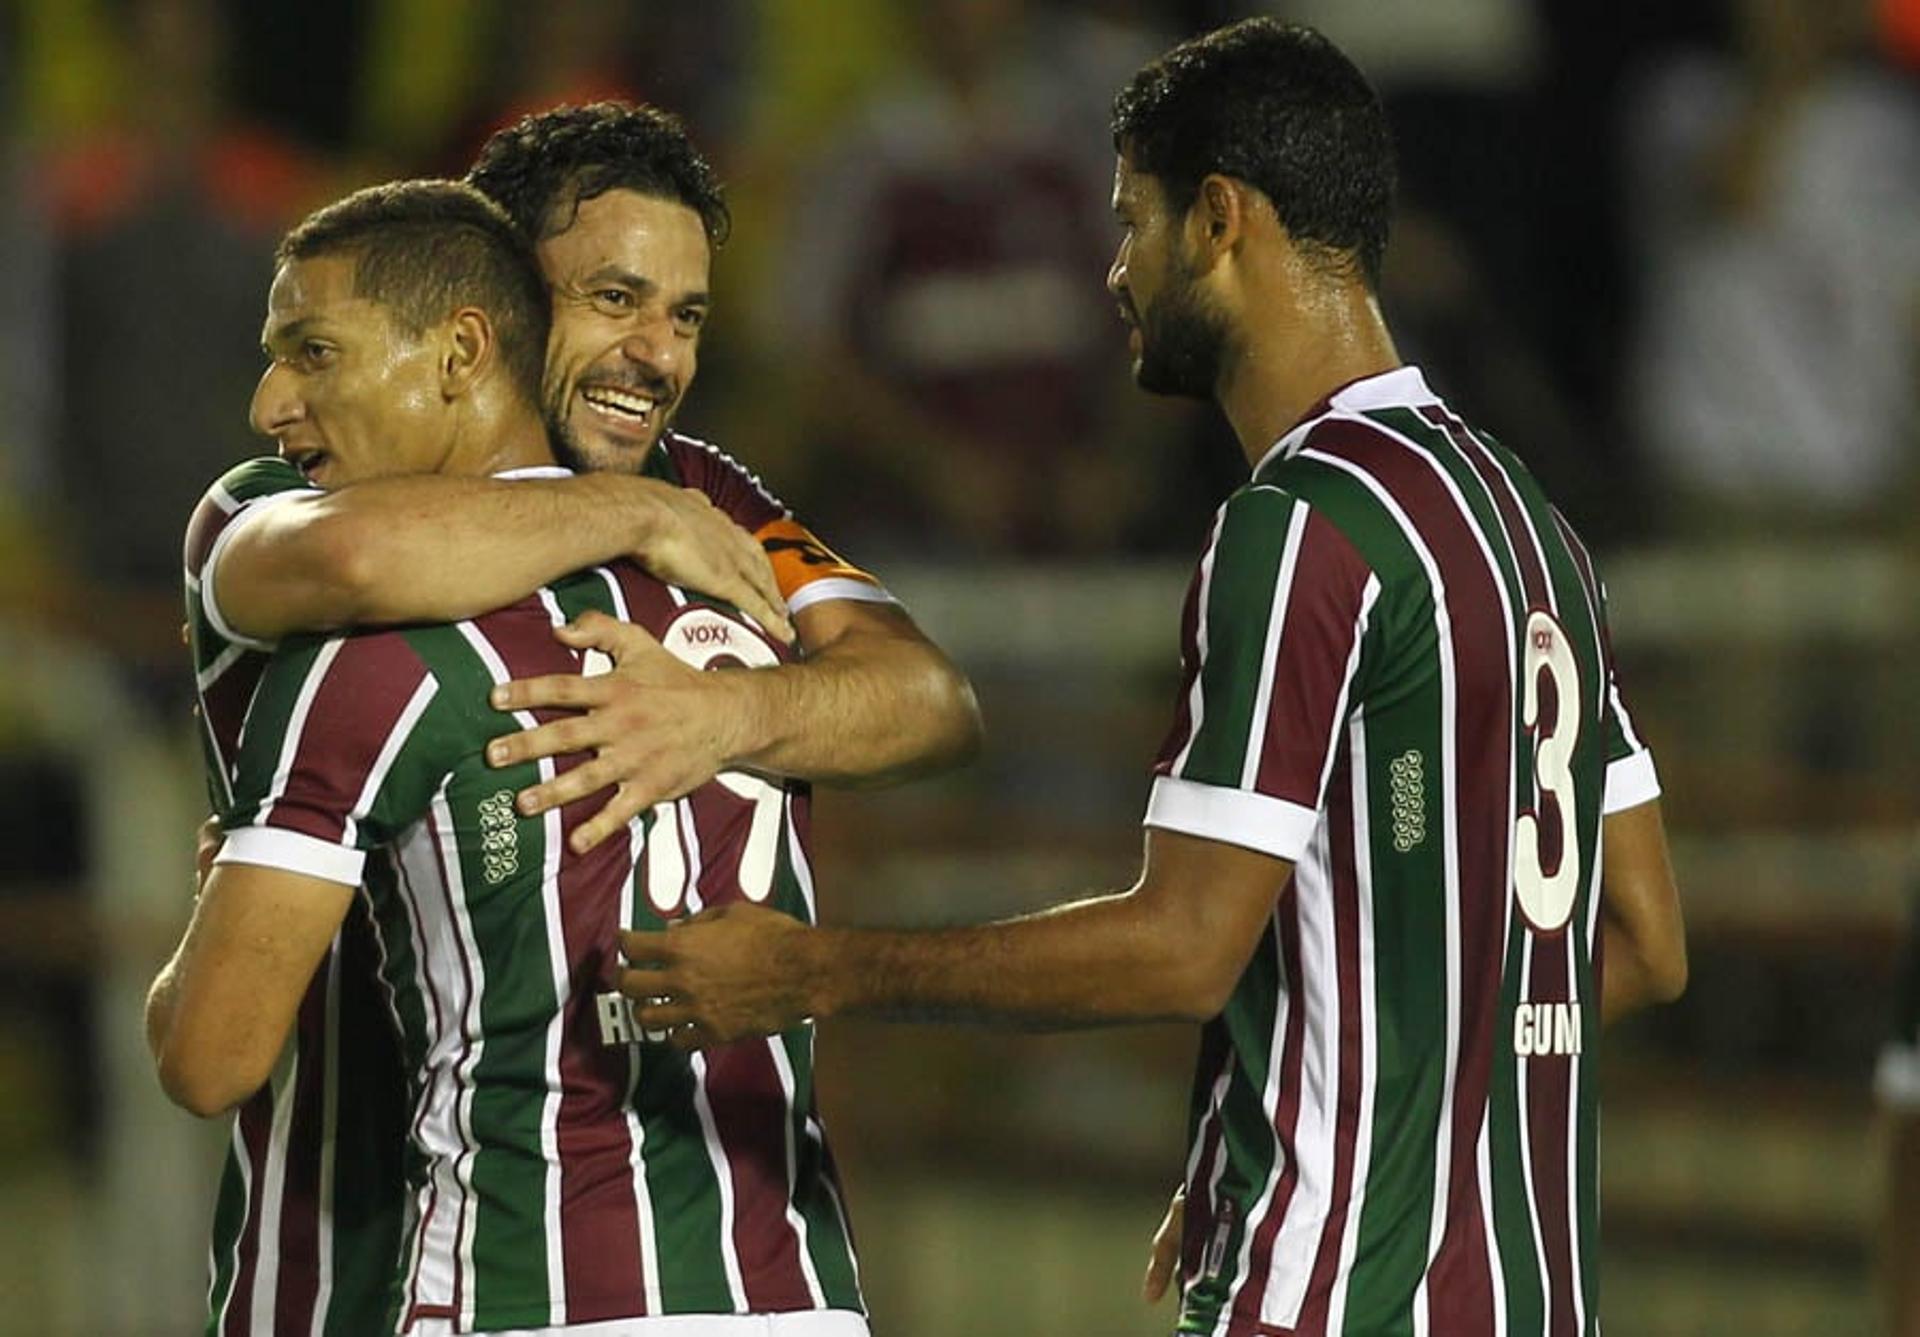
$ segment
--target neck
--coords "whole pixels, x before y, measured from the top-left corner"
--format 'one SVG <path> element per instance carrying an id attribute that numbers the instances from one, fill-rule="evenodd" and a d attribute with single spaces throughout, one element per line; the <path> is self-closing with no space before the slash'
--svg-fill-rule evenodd
<path id="1" fill-rule="evenodd" d="M 1288 310 L 1291 320 L 1249 320 L 1245 337 L 1227 359 L 1217 396 L 1251 468 L 1319 401 L 1346 384 L 1402 365 L 1374 295 L 1358 282 L 1318 286 L 1288 295 L 1288 300 L 1254 304 L 1252 310 Z"/>
<path id="2" fill-rule="evenodd" d="M 510 470 L 554 465 L 556 461 L 544 424 L 536 412 L 516 404 L 499 412 L 470 415 L 456 434 L 456 445 L 442 473 L 484 477 Z"/>

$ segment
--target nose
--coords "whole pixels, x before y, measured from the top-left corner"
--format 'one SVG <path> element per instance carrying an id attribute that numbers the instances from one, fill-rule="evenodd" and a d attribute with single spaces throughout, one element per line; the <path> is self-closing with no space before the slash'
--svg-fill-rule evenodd
<path id="1" fill-rule="evenodd" d="M 639 322 L 622 342 L 622 355 L 647 371 L 650 375 L 677 379 L 688 351 L 685 345 L 690 342 L 680 333 L 670 315 Z"/>
<path id="2" fill-rule="evenodd" d="M 1110 294 L 1117 298 L 1122 296 L 1126 287 L 1129 250 L 1127 243 L 1123 241 L 1117 248 L 1106 277 L 1106 287 Z"/>
<path id="3" fill-rule="evenodd" d="M 290 369 L 277 359 L 266 369 L 256 387 L 249 407 L 249 423 L 254 431 L 265 436 L 277 436 L 303 416 L 303 405 L 298 395 Z"/>

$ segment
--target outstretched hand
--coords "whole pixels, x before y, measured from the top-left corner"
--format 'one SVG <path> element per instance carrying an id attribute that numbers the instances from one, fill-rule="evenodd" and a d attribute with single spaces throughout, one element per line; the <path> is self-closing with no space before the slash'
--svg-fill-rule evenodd
<path id="1" fill-rule="evenodd" d="M 760 543 L 716 507 L 699 488 L 664 489 L 656 495 L 667 513 L 668 522 L 656 526 L 649 540 L 632 554 L 638 563 L 659 580 L 727 602 L 756 620 L 775 637 L 790 645 L 796 636 L 768 558 Z"/>
<path id="2" fill-rule="evenodd" d="M 595 757 L 517 795 L 519 812 L 534 815 L 613 786 L 616 794 L 598 813 L 575 830 L 569 842 L 576 853 L 586 853 L 654 804 L 674 800 L 707 782 L 728 765 L 736 747 L 741 716 L 732 699 L 733 674 L 701 672 L 675 658 L 648 631 L 597 612 L 589 612 L 554 633 L 575 651 L 598 651 L 611 659 L 613 670 L 594 676 L 559 674 L 504 683 L 494 689 L 490 701 L 499 710 L 559 708 L 586 712 L 499 737 L 488 746 L 487 762 L 496 768 L 574 752 L 593 751 Z"/>
<path id="3" fill-rule="evenodd" d="M 630 965 L 620 973 L 619 990 L 633 1001 L 634 1020 L 647 1031 L 667 1031 L 676 1049 L 708 1049 L 744 1038 L 781 1032 L 806 1021 L 812 1012 L 805 947 L 815 930 L 786 914 L 745 903 L 723 906 L 671 925 L 665 932 L 622 932 L 622 952 Z"/>

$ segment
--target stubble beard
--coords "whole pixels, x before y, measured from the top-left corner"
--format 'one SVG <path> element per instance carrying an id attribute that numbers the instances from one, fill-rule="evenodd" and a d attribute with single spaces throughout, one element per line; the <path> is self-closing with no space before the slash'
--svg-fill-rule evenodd
<path id="1" fill-rule="evenodd" d="M 1135 375 L 1136 384 L 1149 393 L 1207 401 L 1215 399 L 1227 340 L 1226 319 L 1205 300 L 1192 276 L 1181 275 L 1160 297 L 1150 315 L 1144 313 L 1140 326 L 1142 351 Z"/>

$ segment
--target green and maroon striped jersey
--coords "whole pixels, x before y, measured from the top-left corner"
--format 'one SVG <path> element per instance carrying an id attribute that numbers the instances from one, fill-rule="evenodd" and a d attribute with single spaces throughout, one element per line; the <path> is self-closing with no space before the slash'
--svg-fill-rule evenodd
<path id="1" fill-rule="evenodd" d="M 1193 1100 L 1180 1332 L 1235 1337 L 1275 1334 L 1558 1337 L 1596 1333 L 1600 819 L 1659 794 L 1650 756 L 1635 734 L 1615 681 L 1601 585 L 1583 545 L 1514 456 L 1454 416 L 1410 366 L 1346 386 L 1287 433 L 1221 509 L 1184 608 L 1182 687 L 1145 822 L 1266 852 L 1294 862 L 1294 875 L 1226 1009 L 1204 1029 Z"/>
<path id="2" fill-rule="evenodd" d="M 345 1337 L 391 1329 L 399 1297 L 401 1238 L 406 1198 L 407 1097 L 388 999 L 377 977 L 379 944 L 364 902 L 357 902 L 299 1011 L 295 1031 L 271 1081 L 237 1113 L 215 1208 L 211 1244 L 208 1337 L 296 1332 Z M 236 465 L 207 491 L 189 523 L 185 546 L 187 616 L 207 781 L 215 814 L 229 818 L 231 781 L 246 711 L 272 648 L 235 633 L 219 610 L 213 576 L 225 542 L 247 520 L 273 506 L 300 503 L 321 494 L 285 460 L 265 456 Z M 670 432 L 648 460 L 646 475 L 698 490 L 765 545 L 791 610 L 832 599 L 891 601 L 875 578 L 837 558 L 737 461 L 711 444 Z"/>
<path id="3" fill-rule="evenodd" d="M 566 838 L 607 799 L 605 792 L 536 818 L 515 811 L 514 792 L 557 773 L 552 761 L 495 771 L 483 761 L 487 742 L 537 720 L 492 710 L 487 694 L 498 681 L 594 668 L 553 638 L 555 626 L 592 608 L 638 624 L 696 667 L 771 666 L 783 653 L 741 618 L 673 591 L 623 563 L 572 576 L 509 608 L 463 623 L 287 641 L 276 650 L 253 695 L 235 781 L 234 820 L 220 860 L 268 865 L 367 888 L 412 1088 L 411 1139 L 423 1162 L 412 1184 L 401 1323 L 435 1321 L 458 1333 L 580 1324 L 637 1316 L 862 1309 L 850 1234 L 813 1097 L 812 1027 L 690 1058 L 637 1031 L 616 986 L 620 928 L 654 929 L 703 907 L 746 899 L 812 919 L 806 787 L 730 772 L 634 824 L 629 837 L 576 856 Z"/>
<path id="4" fill-rule="evenodd" d="M 406 1093 L 395 1029 L 378 980 L 378 943 L 367 908 L 357 901 L 299 1007 L 294 1032 L 269 1082 L 242 1106 L 234 1120 L 213 1217 L 207 1337 L 247 1337 L 278 1332 L 347 1337 L 392 1330 L 398 1304 L 399 1261 L 404 1214 Z M 216 816 L 232 821 L 231 782 L 246 711 L 269 659 L 264 646 L 238 638 L 222 619 L 209 584 L 214 559 L 239 518 L 320 495 L 289 463 L 269 456 L 237 465 L 209 489 L 189 524 L 185 545 L 187 619 L 207 784 Z"/>

